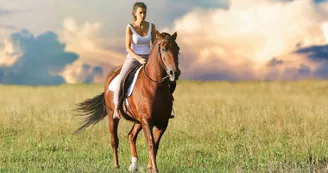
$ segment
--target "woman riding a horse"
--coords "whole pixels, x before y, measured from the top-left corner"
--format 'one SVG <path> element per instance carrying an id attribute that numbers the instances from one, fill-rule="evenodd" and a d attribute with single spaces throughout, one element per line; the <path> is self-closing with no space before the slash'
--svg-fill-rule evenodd
<path id="1" fill-rule="evenodd" d="M 136 2 L 133 7 L 133 11 L 132 13 L 133 17 L 133 21 L 126 26 L 126 34 L 125 45 L 127 53 L 128 53 L 124 62 L 119 76 L 118 77 L 118 82 L 120 85 L 122 81 L 126 76 L 129 71 L 140 64 L 144 64 L 147 62 L 149 54 L 151 50 L 151 44 L 155 42 L 156 37 L 159 37 L 159 33 L 156 29 L 155 25 L 151 23 L 146 21 L 147 9 L 146 5 L 142 2 Z M 114 113 L 113 117 L 120 119 L 121 117 L 118 111 L 119 97 L 120 89 L 122 88 L 118 85 L 114 92 L 114 96 L 113 101 L 115 105 Z M 174 83 L 172 83 L 171 88 L 175 87 Z M 175 116 L 171 115 L 171 119 Z"/>
<path id="2" fill-rule="evenodd" d="M 111 134 L 111 143 L 113 151 L 114 163 L 115 168 L 119 168 L 118 153 L 119 140 L 117 131 L 121 115 L 127 120 L 134 123 L 129 133 L 129 141 L 132 158 L 129 170 L 134 171 L 138 169 L 137 161 L 138 159 L 136 147 L 136 142 L 139 131 L 143 130 L 148 146 L 149 159 L 147 169 L 158 172 L 156 157 L 160 141 L 168 125 L 169 121 L 172 117 L 171 113 L 173 105 L 173 92 L 175 87 L 175 83 L 181 73 L 179 69 L 179 47 L 176 42 L 177 32 L 171 35 L 167 33 L 156 34 L 156 29 L 154 24 L 145 21 L 146 13 L 146 6 L 144 3 L 136 2 L 133 8 L 134 21 L 126 26 L 126 47 L 128 54 L 122 67 L 116 68 L 111 72 L 107 76 L 103 92 L 93 98 L 84 101 L 78 104 L 77 111 L 81 111 L 82 116 L 88 115 L 83 125 L 74 133 L 81 131 L 89 126 L 98 122 L 108 115 L 109 125 L 109 130 Z M 126 88 L 127 78 L 136 67 L 140 70 L 135 77 L 135 83 L 133 89 L 133 93 L 127 98 L 124 92 Z M 109 89 L 110 84 L 118 77 L 120 86 L 113 90 Z"/>

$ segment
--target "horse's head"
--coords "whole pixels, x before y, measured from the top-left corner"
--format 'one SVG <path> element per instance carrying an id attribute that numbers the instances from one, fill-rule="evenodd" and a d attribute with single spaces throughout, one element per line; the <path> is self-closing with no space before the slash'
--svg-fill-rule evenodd
<path id="1" fill-rule="evenodd" d="M 176 40 L 177 36 L 177 32 L 176 32 L 172 35 L 169 34 L 163 31 L 160 35 L 158 45 L 158 52 L 160 60 L 165 69 L 167 74 L 171 82 L 178 80 L 179 76 L 180 76 L 181 72 L 178 66 L 179 64 L 179 57 L 178 59 L 179 53 L 179 49 L 180 49 L 175 40 Z"/>

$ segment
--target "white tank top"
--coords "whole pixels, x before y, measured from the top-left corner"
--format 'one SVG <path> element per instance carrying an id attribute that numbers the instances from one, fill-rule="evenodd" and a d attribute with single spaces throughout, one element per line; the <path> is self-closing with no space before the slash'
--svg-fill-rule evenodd
<path id="1" fill-rule="evenodd" d="M 128 25 L 132 32 L 132 39 L 131 48 L 136 54 L 143 55 L 147 55 L 151 52 L 150 51 L 151 33 L 152 25 L 149 21 L 149 27 L 148 34 L 144 37 L 140 36 L 129 23 Z"/>

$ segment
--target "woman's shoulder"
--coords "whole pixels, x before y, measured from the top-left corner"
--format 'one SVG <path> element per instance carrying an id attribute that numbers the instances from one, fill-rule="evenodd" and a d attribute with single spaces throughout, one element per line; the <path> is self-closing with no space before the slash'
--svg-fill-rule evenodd
<path id="1" fill-rule="evenodd" d="M 150 27 L 151 24 L 151 28 L 152 30 L 155 29 L 155 24 L 151 22 L 146 22 L 149 24 L 146 26 Z"/>
<path id="2" fill-rule="evenodd" d="M 152 26 L 153 27 L 156 25 L 152 22 L 147 21 L 149 27 L 150 23 Z"/>

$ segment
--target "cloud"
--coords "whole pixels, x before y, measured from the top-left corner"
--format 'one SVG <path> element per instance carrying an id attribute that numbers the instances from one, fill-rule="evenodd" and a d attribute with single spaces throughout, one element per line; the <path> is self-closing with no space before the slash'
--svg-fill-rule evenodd
<path id="1" fill-rule="evenodd" d="M 327 67 L 325 60 L 325 49 L 328 42 L 328 1 L 322 1 L 318 4 L 311 0 L 278 1 L 270 0 L 230 0 L 185 1 L 164 0 L 166 1 L 145 1 L 149 8 L 147 19 L 155 24 L 160 31 L 178 32 L 178 43 L 181 49 L 181 55 L 180 66 L 182 70 L 182 78 L 186 79 L 213 80 L 217 79 L 228 80 L 246 80 L 261 79 L 265 80 L 296 79 L 315 77 L 327 77 L 324 73 Z M 49 2 L 41 3 L 37 0 L 31 0 L 36 3 L 17 1 L 6 1 L 4 5 L 8 10 L 0 10 L 0 15 L 13 11 L 24 11 L 10 18 L 5 18 L 0 27 L 0 34 L 4 28 L 16 30 L 25 26 L 30 31 L 22 31 L 13 35 L 0 45 L 0 81 L 28 83 L 23 80 L 36 81 L 33 77 L 18 78 L 31 70 L 33 74 L 36 68 L 40 68 L 45 75 L 37 74 L 33 75 L 44 83 L 53 83 L 103 82 L 104 76 L 114 67 L 122 64 L 126 55 L 124 42 L 125 26 L 131 19 L 131 12 L 133 1 L 122 1 L 112 2 L 100 0 L 94 3 L 85 0 L 81 2 L 76 0 L 68 1 L 58 0 L 55 5 Z M 30 52 L 44 58 L 39 59 L 42 65 L 30 65 L 36 62 Z M 34 20 L 22 20 L 24 18 Z M 59 57 L 67 57 L 65 60 Z"/>
<path id="2" fill-rule="evenodd" d="M 317 3 L 321 3 L 327 1 L 325 0 L 313 0 Z"/>
<path id="3" fill-rule="evenodd" d="M 76 61 L 73 65 L 69 66 L 67 66 L 65 70 L 61 73 L 63 77 L 67 83 L 99 83 L 104 82 L 104 75 L 103 70 L 101 66 L 92 66 L 88 64 L 83 64 L 79 61 Z"/>
<path id="4" fill-rule="evenodd" d="M 95 82 L 104 82 L 105 75 L 115 67 L 123 64 L 126 54 L 121 50 L 124 45 L 124 41 L 110 38 L 105 38 L 101 36 L 101 31 L 103 24 L 99 22 L 85 22 L 79 25 L 78 22 L 72 18 L 69 17 L 64 20 L 62 30 L 59 31 L 60 39 L 63 42 L 65 42 L 67 46 L 65 50 L 74 52 L 79 54 L 79 59 L 71 65 L 67 65 L 62 73 L 61 73 L 68 83 L 75 83 L 79 82 L 88 81 L 90 75 L 93 76 Z M 92 72 L 92 69 L 95 69 L 97 73 Z M 100 74 L 100 68 L 102 69 Z"/>
<path id="5" fill-rule="evenodd" d="M 308 55 L 295 53 L 296 50 L 315 45 L 324 45 L 327 41 L 327 24 L 328 20 L 327 13 L 327 1 L 317 4 L 310 0 L 301 0 L 286 2 L 267 0 L 260 0 L 256 1 L 250 0 L 231 0 L 228 9 L 216 8 L 218 9 L 195 9 L 185 15 L 181 18 L 174 21 L 173 27 L 163 29 L 171 33 L 178 31 L 178 43 L 181 49 L 180 63 L 182 67 L 182 78 L 200 78 L 207 79 L 207 74 L 211 74 L 211 79 L 220 79 L 224 76 L 229 79 L 234 80 L 261 79 L 273 79 L 280 80 L 306 77 L 315 76 L 314 72 L 320 65 L 315 62 Z M 311 53 L 317 58 L 322 55 L 323 48 Z"/>
<path id="6" fill-rule="evenodd" d="M 91 22 L 98 21 L 103 23 L 103 30 L 101 31 L 101 35 L 106 38 L 122 38 L 125 34 L 124 28 L 132 19 L 131 11 L 134 1 L 132 0 L 117 1 L 99 0 L 94 1 L 86 0 L 59 0 L 53 1 L 31 0 L 16 0 L 6 1 L 1 0 L 1 5 L 10 11 L 19 12 L 18 14 L 12 15 L 8 18 L 2 18 L 0 23 L 16 27 L 20 29 L 25 28 L 34 34 L 38 35 L 50 30 L 50 31 L 54 31 L 60 28 L 62 21 L 69 16 L 75 19 L 75 21 L 83 23 L 83 22 L 87 21 Z M 181 1 L 165 0 L 160 1 L 144 0 L 148 8 L 147 20 L 153 22 L 159 29 L 163 27 L 171 26 L 175 19 L 182 16 L 194 8 L 208 8 L 227 7 L 228 0 L 206 0 L 202 1 L 196 0 L 185 0 Z M 10 35 L 2 35 L 0 31 L 0 38 L 8 37 Z"/>
<path id="7" fill-rule="evenodd" d="M 44 2 L 40 3 L 40 0 L 32 0 L 28 2 L 21 0 L 14 1 L 6 1 L 2 4 L 7 8 L 6 12 L 21 12 L 11 16 L 11 18 L 3 18 L 0 28 L 0 37 L 5 36 L 13 32 L 8 30 L 17 30 L 26 27 L 28 31 L 36 35 L 41 35 L 51 30 L 56 33 L 60 42 L 65 43 L 65 47 L 64 51 L 73 52 L 80 56 L 71 64 L 65 65 L 65 68 L 60 73 L 67 82 L 77 82 L 86 79 L 82 76 L 87 73 L 74 72 L 74 68 L 85 69 L 82 64 L 90 65 L 90 68 L 102 67 L 104 75 L 115 66 L 122 64 L 126 55 L 125 48 L 125 26 L 132 20 L 131 12 L 134 1 L 118 1 L 112 2 L 100 0 L 95 3 L 84 0 L 74 0 L 70 1 L 58 0 L 55 4 L 51 2 Z M 145 2 L 149 8 L 147 19 L 156 24 L 159 30 L 163 26 L 169 26 L 177 16 L 182 16 L 186 13 L 194 8 L 209 8 L 213 7 L 226 6 L 226 0 L 222 1 L 209 0 L 202 3 L 198 1 L 194 0 L 186 2 L 172 2 L 172 0 L 168 0 L 157 2 L 146 0 Z M 5 63 L 9 64 L 8 58 L 2 58 Z M 6 30 L 5 34 L 1 31 Z"/>
<path id="8" fill-rule="evenodd" d="M 296 50 L 296 53 L 302 54 L 306 54 L 308 58 L 309 58 L 314 61 L 321 61 L 328 60 L 328 45 L 315 45 L 313 46 L 307 47 Z"/>
<path id="9" fill-rule="evenodd" d="M 268 62 L 267 65 L 270 67 L 274 67 L 284 63 L 284 61 L 277 58 L 274 58 Z"/>
<path id="10" fill-rule="evenodd" d="M 84 22 L 81 26 L 72 18 L 66 18 L 63 23 L 63 28 L 60 32 L 60 39 L 65 42 L 67 46 L 66 50 L 71 51 L 77 52 L 80 56 L 80 60 L 91 61 L 87 63 L 102 63 L 114 65 L 119 65 L 123 62 L 125 55 L 119 51 L 115 51 L 114 44 L 119 45 L 118 47 L 124 47 L 124 43 L 123 41 L 116 43 L 117 40 L 109 38 L 103 38 L 100 33 L 101 28 L 103 23 L 95 22 L 96 23 Z M 111 49 L 106 48 L 110 47 Z"/>
<path id="11" fill-rule="evenodd" d="M 62 29 L 58 31 L 58 35 L 53 32 L 47 32 L 36 37 L 30 32 L 25 29 L 11 35 L 10 39 L 4 41 L 0 49 L 0 79 L 1 83 L 25 84 L 34 84 L 32 85 L 47 84 L 75 83 L 86 82 L 104 82 L 105 75 L 115 67 L 123 63 L 125 56 L 119 48 L 124 47 L 124 43 L 122 40 L 122 45 L 116 43 L 118 40 L 103 38 L 100 33 L 102 27 L 102 23 L 96 22 L 92 23 L 86 22 L 80 25 L 72 18 L 65 18 Z"/>
<path id="12" fill-rule="evenodd" d="M 0 82 L 6 84 L 42 85 L 59 84 L 65 83 L 64 78 L 58 75 L 65 67 L 66 65 L 74 62 L 79 56 L 75 53 L 65 51 L 65 44 L 59 42 L 56 34 L 52 32 L 47 32 L 36 37 L 27 30 L 22 30 L 19 32 L 13 33 L 9 39 L 4 42 L 4 48 L 1 52 L 0 63 L 1 61 L 0 72 Z"/>
<path id="13" fill-rule="evenodd" d="M 15 64 L 19 58 L 20 57 L 21 57 L 23 53 L 22 52 L 20 49 L 20 47 L 16 47 L 13 42 L 12 42 L 8 40 L 4 40 L 3 45 L 1 50 L 0 48 L 0 67 L 3 66 L 11 66 Z"/>
<path id="14" fill-rule="evenodd" d="M 328 22 L 326 22 L 322 24 L 321 28 L 325 39 L 325 43 L 328 43 Z M 328 7 L 327 10 L 328 12 Z"/>
<path id="15" fill-rule="evenodd" d="M 318 78 L 328 78 L 328 44 L 324 45 L 316 45 L 303 48 L 297 50 L 296 53 L 305 55 L 311 60 L 317 64 L 317 68 L 313 71 L 315 77 Z"/>

